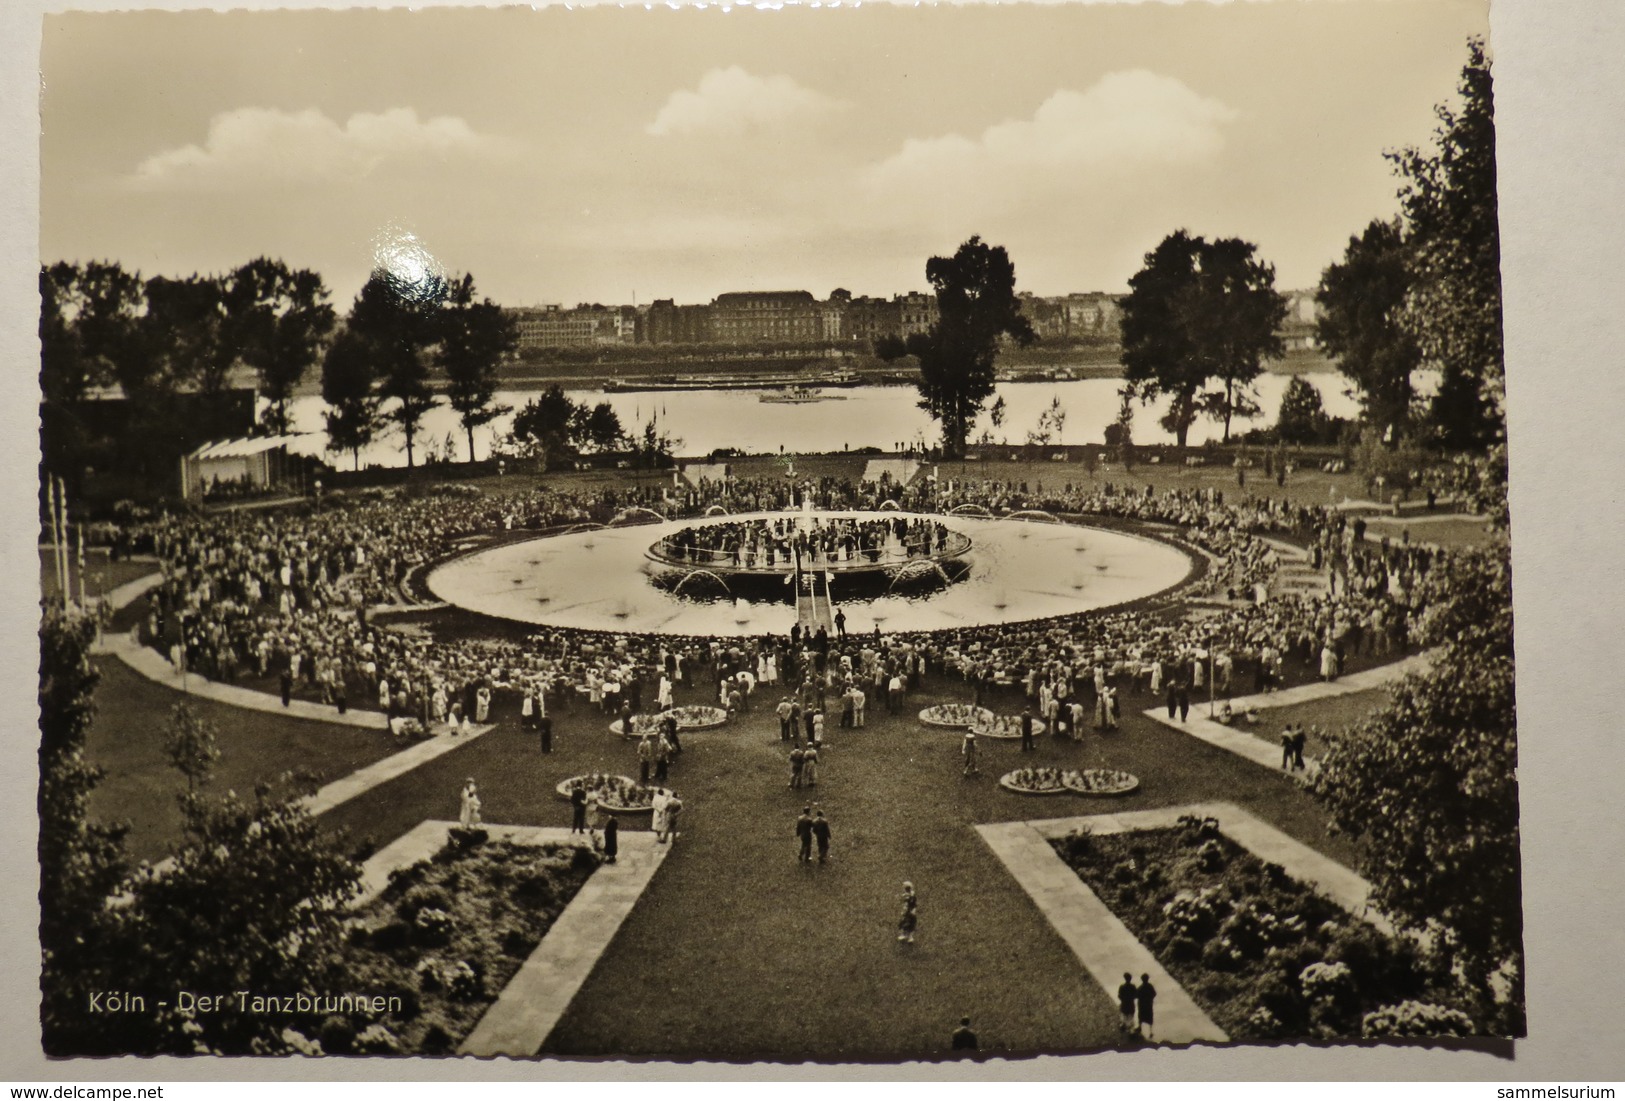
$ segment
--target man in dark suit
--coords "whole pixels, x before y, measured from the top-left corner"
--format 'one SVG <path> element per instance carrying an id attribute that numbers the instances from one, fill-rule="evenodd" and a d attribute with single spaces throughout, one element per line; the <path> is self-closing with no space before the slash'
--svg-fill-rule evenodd
<path id="1" fill-rule="evenodd" d="M 803 863 L 810 862 L 812 845 L 814 833 L 814 820 L 808 806 L 795 821 L 795 832 L 799 842 L 799 861 Z"/>
<path id="2" fill-rule="evenodd" d="M 820 808 L 815 813 L 811 826 L 812 834 L 817 843 L 818 855 L 818 863 L 827 862 L 831 838 L 831 827 Z"/>
<path id="3" fill-rule="evenodd" d="M 1021 751 L 1036 750 L 1033 734 L 1034 724 L 1031 706 L 1024 708 L 1020 721 Z"/>
<path id="4" fill-rule="evenodd" d="M 553 729 L 551 716 L 541 715 L 535 720 L 537 725 L 541 752 L 546 753 L 552 753 L 552 741 Z"/>

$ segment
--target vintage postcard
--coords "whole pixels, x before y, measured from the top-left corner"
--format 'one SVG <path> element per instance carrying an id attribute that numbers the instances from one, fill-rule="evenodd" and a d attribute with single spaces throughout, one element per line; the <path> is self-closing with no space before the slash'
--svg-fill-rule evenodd
<path id="1" fill-rule="evenodd" d="M 1514 650 L 1495 52 L 1485 0 L 1334 3 L 781 8 L 57 11 L 42 17 L 39 104 L 39 894 L 37 1031 L 9 1042 L 45 1056 L 337 1056 L 863 1064 L 1153 1051 L 1161 1069 L 1194 1047 L 1432 1048 L 1508 1059 L 1528 1034 Z"/>

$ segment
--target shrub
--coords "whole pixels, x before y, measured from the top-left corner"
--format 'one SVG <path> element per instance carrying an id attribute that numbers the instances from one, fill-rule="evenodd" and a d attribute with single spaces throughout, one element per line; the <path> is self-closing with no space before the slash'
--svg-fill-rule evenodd
<path id="1" fill-rule="evenodd" d="M 1201 945 L 1195 940 L 1187 936 L 1179 935 L 1171 938 L 1167 945 L 1167 952 L 1170 959 L 1179 962 L 1193 962 L 1200 958 L 1202 953 Z"/>
<path id="2" fill-rule="evenodd" d="M 583 846 L 577 846 L 570 859 L 570 866 L 575 871 L 591 873 L 599 867 L 601 859 L 597 853 L 590 848 Z"/>
<path id="3" fill-rule="evenodd" d="M 1468 1015 L 1453 1008 L 1417 1001 L 1408 1001 L 1393 1005 L 1386 1006 L 1364 1015 L 1361 1030 L 1365 1038 L 1408 1037 L 1467 1037 L 1475 1034 L 1475 1025 Z"/>
<path id="4" fill-rule="evenodd" d="M 1299 1034 L 1306 1028 L 1308 1008 L 1298 990 L 1285 975 L 1271 974 L 1260 980 L 1255 989 L 1256 1003 L 1262 1008 L 1268 1011 L 1273 1019 L 1284 1028 Z"/>
<path id="5" fill-rule="evenodd" d="M 1182 934 L 1197 940 L 1205 939 L 1217 931 L 1226 907 L 1215 888 L 1210 887 L 1196 891 L 1184 890 L 1179 892 L 1163 908 L 1164 917 Z"/>
<path id="6" fill-rule="evenodd" d="M 419 910 L 414 920 L 414 933 L 413 938 L 416 943 L 432 946 L 445 945 L 450 939 L 454 924 L 450 914 L 443 910 L 432 907 L 425 907 Z"/>
<path id="7" fill-rule="evenodd" d="M 1222 936 L 1206 942 L 1202 949 L 1201 956 L 1202 964 L 1211 970 L 1221 972 L 1234 970 L 1242 961 L 1242 957 L 1236 946 Z"/>
<path id="8" fill-rule="evenodd" d="M 483 845 L 489 838 L 489 833 L 485 829 L 454 827 L 449 831 L 448 836 L 449 847 L 463 852 Z"/>
<path id="9" fill-rule="evenodd" d="M 327 1018 L 323 1021 L 318 1034 L 323 1051 L 329 1054 L 350 1054 L 356 1051 L 357 1032 L 353 1024 L 345 1017 L 334 1015 Z"/>
<path id="10" fill-rule="evenodd" d="M 429 1026 L 418 1046 L 424 1054 L 448 1054 L 454 1049 L 454 1041 L 451 1035 L 439 1024 Z"/>
<path id="11" fill-rule="evenodd" d="M 427 908 L 448 911 L 452 905 L 449 893 L 443 887 L 432 885 L 418 885 L 406 891 L 397 904 L 397 911 L 404 920 L 411 921 L 415 920 L 420 911 Z"/>
<path id="12" fill-rule="evenodd" d="M 1302 971 L 1299 977 L 1299 984 L 1305 998 L 1312 1002 L 1324 1001 L 1331 1002 L 1346 1002 L 1354 992 L 1353 975 L 1346 963 L 1340 962 L 1329 963 L 1322 962 L 1311 964 Z"/>
<path id="13" fill-rule="evenodd" d="M 1225 852 L 1216 840 L 1211 839 L 1203 842 L 1198 849 L 1197 856 L 1198 865 L 1203 872 L 1216 873 L 1224 869 L 1227 861 Z"/>
<path id="14" fill-rule="evenodd" d="M 354 1051 L 359 1054 L 375 1055 L 382 1054 L 398 1054 L 402 1050 L 399 1038 L 383 1022 L 375 1022 L 355 1036 Z"/>
<path id="15" fill-rule="evenodd" d="M 1113 881 L 1121 885 L 1133 884 L 1139 881 L 1138 865 L 1134 859 L 1130 858 L 1115 865 L 1111 874 Z"/>
<path id="16" fill-rule="evenodd" d="M 1270 1039 L 1283 1037 L 1289 1034 L 1287 1027 L 1269 1008 L 1259 1005 L 1247 1018 L 1247 1027 L 1250 1033 L 1259 1038 Z"/>
<path id="17" fill-rule="evenodd" d="M 1094 838 L 1086 827 L 1071 832 L 1064 840 L 1065 856 L 1070 863 L 1089 863 L 1096 854 L 1097 849 Z"/>
<path id="18" fill-rule="evenodd" d="M 1205 999 L 1215 1003 L 1224 1003 L 1234 999 L 1238 989 L 1236 981 L 1227 975 L 1213 974 L 1203 978 L 1198 985 L 1198 990 Z"/>
<path id="19" fill-rule="evenodd" d="M 551 875 L 544 870 L 532 870 L 514 876 L 513 888 L 514 897 L 521 902 L 533 907 L 544 907 L 552 904 L 556 897 L 556 889 Z"/>
<path id="20" fill-rule="evenodd" d="M 393 952 L 407 947 L 412 938 L 412 928 L 405 921 L 394 920 L 372 931 L 369 942 L 374 949 L 384 952 Z"/>
<path id="21" fill-rule="evenodd" d="M 510 928 L 503 933 L 501 940 L 501 948 L 503 953 L 509 956 L 520 958 L 526 957 L 533 951 L 536 944 L 536 939 L 517 928 Z"/>

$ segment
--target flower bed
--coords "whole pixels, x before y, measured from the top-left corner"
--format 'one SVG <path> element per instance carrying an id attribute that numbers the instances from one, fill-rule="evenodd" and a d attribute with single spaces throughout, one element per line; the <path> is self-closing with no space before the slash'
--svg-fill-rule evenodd
<path id="1" fill-rule="evenodd" d="M 1117 770 L 1095 769 L 1075 770 L 1044 767 L 1015 770 L 1006 774 L 999 781 L 1001 787 L 1018 794 L 1045 795 L 1072 794 L 1098 796 L 1126 794 L 1138 788 L 1139 780 L 1133 774 Z"/>
<path id="2" fill-rule="evenodd" d="M 995 713 L 984 707 L 971 704 L 951 703 L 925 708 L 919 712 L 919 720 L 926 725 L 959 729 L 970 727 L 979 722 L 990 723 L 996 718 Z"/>
<path id="3" fill-rule="evenodd" d="M 577 787 L 586 791 L 590 800 L 595 798 L 600 807 L 612 813 L 621 814 L 652 813 L 655 793 L 669 790 L 662 787 L 638 784 L 628 776 L 593 773 L 569 778 L 556 785 L 556 793 L 568 801 Z"/>
<path id="4" fill-rule="evenodd" d="M 1235 1040 L 1332 1039 L 1475 1034 L 1450 976 L 1424 960 L 1414 943 L 1386 935 L 1223 836 L 1215 819 L 1184 818 L 1177 827 L 1103 836 L 1079 832 L 1052 842 L 1057 852 L 1176 979 L 1207 1014 Z"/>
<path id="5" fill-rule="evenodd" d="M 719 707 L 704 705 L 688 705 L 653 714 L 637 714 L 633 716 L 633 735 L 625 734 L 622 721 L 618 719 L 608 725 L 614 735 L 640 737 L 644 733 L 658 730 L 659 720 L 668 714 L 676 719 L 679 731 L 690 731 L 712 729 L 724 725 L 727 721 L 727 712 Z"/>
<path id="6" fill-rule="evenodd" d="M 600 863 L 590 849 L 575 846 L 519 844 L 484 840 L 483 831 L 453 831 L 452 839 L 436 856 L 392 873 L 384 891 L 358 910 L 349 940 L 333 967 L 330 987 L 401 999 L 397 1012 L 339 1014 L 320 1021 L 298 1022 L 300 1046 L 330 1054 L 446 1054 L 465 1038 Z"/>
<path id="7" fill-rule="evenodd" d="M 990 711 L 987 718 L 972 725 L 971 730 L 979 737 L 1009 740 L 1019 740 L 1021 736 L 1022 715 L 1008 715 L 994 716 Z M 1043 734 L 1047 728 L 1043 720 L 1035 717 L 1032 720 L 1032 732 L 1035 737 Z"/>

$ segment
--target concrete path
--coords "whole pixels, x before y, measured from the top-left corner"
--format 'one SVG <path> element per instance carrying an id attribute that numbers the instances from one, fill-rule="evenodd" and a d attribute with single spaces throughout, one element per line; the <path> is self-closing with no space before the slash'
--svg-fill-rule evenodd
<path id="1" fill-rule="evenodd" d="M 1338 697 L 1388 685 L 1411 673 L 1425 671 L 1431 665 L 1431 654 L 1424 653 L 1327 682 L 1316 681 L 1271 693 L 1227 698 L 1236 717 L 1236 725 L 1226 725 L 1205 717 L 1206 705 L 1199 702 L 1192 706 L 1189 720 L 1169 719 L 1165 707 L 1155 707 L 1141 712 L 1145 717 L 1272 770 L 1280 770 L 1281 749 L 1247 731 L 1242 717 L 1248 709 L 1265 710 Z M 1314 764 L 1311 758 L 1309 771 L 1287 774 L 1301 781 L 1314 773 Z"/>
<path id="2" fill-rule="evenodd" d="M 629 830 L 621 833 L 617 863 L 605 864 L 593 873 L 457 1050 L 466 1055 L 528 1057 L 537 1054 L 671 848 L 655 841 L 652 833 Z M 425 821 L 375 854 L 363 867 L 361 904 L 374 898 L 387 886 L 390 871 L 434 856 L 444 845 L 455 822 Z M 582 844 L 581 835 L 557 828 L 483 825 L 493 839 L 533 844 Z"/>
<path id="3" fill-rule="evenodd" d="M 426 763 L 472 742 L 494 728 L 494 723 L 471 727 L 467 732 L 456 735 L 440 734 L 412 744 L 404 749 L 324 786 L 312 795 L 301 801 L 306 811 L 313 816 L 321 815 L 341 804 Z"/>
<path id="4" fill-rule="evenodd" d="M 1214 1023 L 1134 935 L 1058 855 L 1038 828 L 1042 822 L 1018 822 L 976 826 L 978 832 L 1085 968 L 1115 1004 L 1117 988 L 1125 972 L 1135 976 L 1148 975 L 1157 993 L 1154 1039 L 1161 1043 L 1228 1042 L 1228 1035 Z"/>
<path id="5" fill-rule="evenodd" d="M 1155 1040 L 1165 1043 L 1226 1042 L 1228 1038 L 1146 948 L 1065 863 L 1049 843 L 1081 828 L 1100 836 L 1173 827 L 1183 815 L 1217 818 L 1222 834 L 1261 859 L 1282 865 L 1287 874 L 1390 936 L 1395 932 L 1389 922 L 1370 907 L 1370 884 L 1349 868 L 1323 855 L 1231 803 L 1211 802 L 1112 814 L 976 826 L 978 832 L 1108 996 L 1113 999 L 1123 973 L 1148 974 L 1158 993 Z"/>

